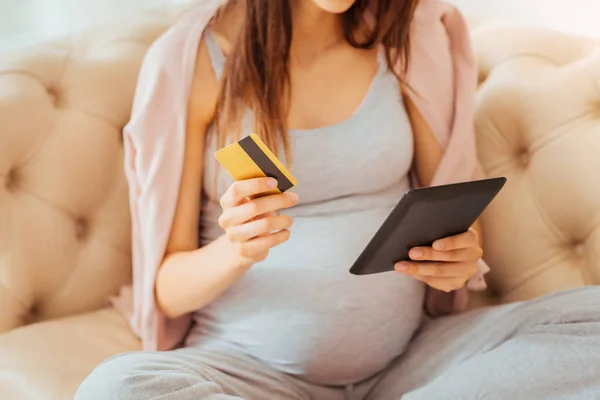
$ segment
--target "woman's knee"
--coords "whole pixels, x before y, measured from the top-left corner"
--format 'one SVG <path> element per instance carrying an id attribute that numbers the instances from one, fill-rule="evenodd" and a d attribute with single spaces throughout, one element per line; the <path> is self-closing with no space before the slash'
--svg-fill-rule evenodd
<path id="1" fill-rule="evenodd" d="M 160 363 L 159 353 L 149 352 L 135 352 L 121 354 L 108 359 L 96 367 L 92 373 L 83 381 L 76 393 L 75 400 L 126 399 L 147 399 L 146 395 L 156 390 L 151 386 L 161 385 L 156 380 L 151 378 Z"/>

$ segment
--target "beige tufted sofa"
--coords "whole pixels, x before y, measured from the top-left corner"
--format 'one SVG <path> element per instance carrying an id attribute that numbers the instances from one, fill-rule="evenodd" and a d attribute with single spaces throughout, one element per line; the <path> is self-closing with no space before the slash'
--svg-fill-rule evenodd
<path id="1" fill-rule="evenodd" d="M 107 297 L 130 280 L 130 238 L 126 183 L 122 170 L 121 130 L 128 119 L 139 66 L 149 44 L 176 18 L 175 10 L 146 13 L 135 22 L 83 34 L 16 53 L 0 55 L 0 333 L 0 399 L 70 399 L 81 380 L 102 360 L 114 354 L 141 348 L 119 313 L 105 306 Z M 476 123 L 480 157 L 488 174 L 508 176 L 509 184 L 484 217 L 486 259 L 495 268 L 489 276 L 490 291 L 473 299 L 472 306 L 520 300 L 567 288 L 600 283 L 600 51 L 598 42 L 545 31 L 475 24 L 472 33 L 481 68 Z"/>

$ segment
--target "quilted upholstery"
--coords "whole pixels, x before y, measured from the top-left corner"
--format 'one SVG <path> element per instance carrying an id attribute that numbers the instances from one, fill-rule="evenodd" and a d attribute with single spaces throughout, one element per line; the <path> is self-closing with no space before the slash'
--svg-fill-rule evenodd
<path id="1" fill-rule="evenodd" d="M 122 170 L 121 130 L 129 116 L 137 72 L 146 48 L 176 18 L 177 10 L 143 14 L 137 21 L 0 56 L 0 305 L 0 356 L 0 399 L 69 399 L 82 378 L 99 362 L 110 355 L 141 347 L 115 310 L 96 310 L 130 278 L 130 251 L 127 189 Z M 485 215 L 483 222 L 486 258 L 493 268 L 488 294 L 474 298 L 473 306 L 524 299 L 569 287 L 600 283 L 600 118 L 600 53 L 596 41 L 542 31 L 477 24 L 472 33 L 481 68 L 476 127 L 480 157 L 488 175 L 506 175 L 510 182 Z"/>
<path id="2" fill-rule="evenodd" d="M 122 127 L 128 120 L 139 66 L 148 46 L 172 21 L 173 16 L 150 13 L 138 23 L 115 30 L 109 29 L 78 36 L 0 57 L 0 305 L 0 332 L 28 323 L 96 309 L 105 303 L 108 294 L 114 294 L 120 286 L 130 280 L 130 224 L 127 199 L 128 191 L 123 171 Z"/>
<path id="3" fill-rule="evenodd" d="M 523 300 L 563 289 L 600 283 L 600 43 L 550 32 L 510 27 L 480 28 L 473 31 L 474 43 L 479 60 L 481 85 L 477 105 L 476 128 L 480 158 L 488 175 L 503 175 L 509 177 L 506 189 L 492 205 L 483 220 L 486 260 L 494 267 L 489 279 L 492 292 L 500 302 Z"/>

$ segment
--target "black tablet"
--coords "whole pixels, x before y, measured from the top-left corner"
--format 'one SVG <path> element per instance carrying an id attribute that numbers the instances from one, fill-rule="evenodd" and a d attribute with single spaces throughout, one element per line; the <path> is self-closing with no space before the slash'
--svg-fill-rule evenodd
<path id="1" fill-rule="evenodd" d="M 472 226 L 506 183 L 506 177 L 495 178 L 440 186 L 429 187 L 410 190 L 404 195 L 350 269 L 351 274 L 362 275 L 392 271 L 396 262 L 410 260 L 408 253 L 411 248 L 418 246 L 430 246 L 436 240 L 465 232 Z"/>

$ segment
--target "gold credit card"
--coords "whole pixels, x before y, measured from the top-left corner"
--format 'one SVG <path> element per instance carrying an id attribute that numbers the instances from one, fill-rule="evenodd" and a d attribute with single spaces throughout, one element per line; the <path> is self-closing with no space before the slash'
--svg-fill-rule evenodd
<path id="1" fill-rule="evenodd" d="M 271 177 L 277 179 L 278 187 L 271 193 L 282 193 L 290 189 L 296 185 L 297 181 L 288 170 L 277 158 L 260 138 L 253 133 L 240 140 L 219 150 L 215 153 L 215 157 L 218 161 L 230 174 L 236 181 L 262 177 Z"/>

